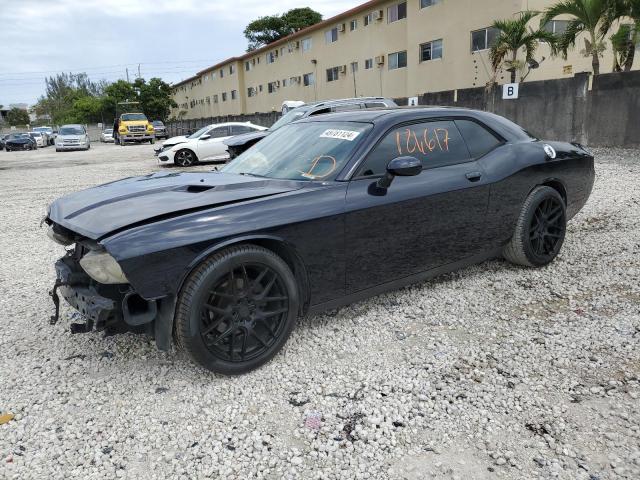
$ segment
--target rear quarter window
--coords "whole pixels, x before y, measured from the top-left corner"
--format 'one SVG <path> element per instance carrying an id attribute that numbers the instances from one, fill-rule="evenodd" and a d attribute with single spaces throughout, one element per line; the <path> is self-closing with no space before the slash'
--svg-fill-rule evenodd
<path id="1" fill-rule="evenodd" d="M 476 122 L 469 120 L 454 120 L 466 143 L 472 158 L 478 158 L 486 154 L 501 144 L 503 140 L 501 140 L 483 126 Z"/>

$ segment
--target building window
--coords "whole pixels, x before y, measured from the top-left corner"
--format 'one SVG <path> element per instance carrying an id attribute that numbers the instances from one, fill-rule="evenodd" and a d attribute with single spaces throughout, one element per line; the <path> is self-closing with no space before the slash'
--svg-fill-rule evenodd
<path id="1" fill-rule="evenodd" d="M 211 73 L 211 79 L 214 80 L 217 76 L 216 72 L 215 71 Z"/>
<path id="2" fill-rule="evenodd" d="M 388 55 L 388 65 L 389 70 L 404 68 L 407 66 L 407 52 L 405 51 L 398 52 L 392 53 Z"/>
<path id="3" fill-rule="evenodd" d="M 365 69 L 372 69 L 373 67 L 373 59 L 371 58 L 365 60 Z"/>
<path id="4" fill-rule="evenodd" d="M 268 93 L 274 93 L 276 90 L 276 82 L 269 82 L 268 85 Z"/>
<path id="5" fill-rule="evenodd" d="M 420 61 L 423 62 L 442 58 L 442 50 L 443 52 L 442 43 L 442 39 L 436 40 L 430 42 L 424 43 L 420 45 Z"/>
<path id="6" fill-rule="evenodd" d="M 232 90 L 231 93 L 231 98 L 232 100 L 236 100 L 237 98 L 237 92 L 236 90 Z"/>
<path id="7" fill-rule="evenodd" d="M 350 69 L 352 73 L 356 73 L 358 70 L 358 63 L 357 61 L 355 62 L 351 62 L 350 67 Z"/>
<path id="8" fill-rule="evenodd" d="M 350 21 L 350 31 L 353 31 L 357 29 L 357 19 L 354 19 Z"/>
<path id="9" fill-rule="evenodd" d="M 224 92 L 220 95 L 222 95 L 222 100 L 224 103 L 227 99 L 227 94 L 228 93 Z"/>
<path id="10" fill-rule="evenodd" d="M 223 78 L 224 76 L 224 70 L 222 69 L 220 69 L 220 78 Z"/>
<path id="11" fill-rule="evenodd" d="M 286 78 L 285 77 L 282 81 L 282 85 L 283 87 L 287 87 L 288 85 L 288 79 Z"/>
<path id="12" fill-rule="evenodd" d="M 441 3 L 442 0 L 420 0 L 420 7 L 421 9 L 435 5 L 439 3 Z"/>
<path id="13" fill-rule="evenodd" d="M 325 32 L 325 37 L 326 43 L 332 43 L 337 41 L 338 37 L 338 28 L 336 27 Z"/>
<path id="14" fill-rule="evenodd" d="M 373 23 L 373 13 L 369 13 L 363 17 L 363 20 L 364 26 L 367 26 Z"/>
<path id="15" fill-rule="evenodd" d="M 250 71 L 252 66 L 252 63 L 249 61 L 245 61 L 245 69 L 246 71 Z"/>
<path id="16" fill-rule="evenodd" d="M 266 54 L 266 60 L 267 64 L 269 64 L 274 63 L 277 56 L 274 50 Z"/>
<path id="17" fill-rule="evenodd" d="M 233 64 L 232 63 L 229 67 L 229 74 L 232 75 L 235 73 L 235 65 Z"/>
<path id="18" fill-rule="evenodd" d="M 334 67 L 326 70 L 327 76 L 327 82 L 330 82 L 335 81 L 339 79 L 339 67 Z"/>
<path id="19" fill-rule="evenodd" d="M 565 20 L 553 20 L 546 23 L 543 27 L 544 30 L 550 33 L 557 35 L 562 35 L 566 31 L 569 21 Z"/>
<path id="20" fill-rule="evenodd" d="M 247 89 L 247 93 L 248 97 L 252 97 L 256 95 L 255 88 L 253 87 L 248 87 Z"/>
<path id="21" fill-rule="evenodd" d="M 262 92 L 263 90 L 263 85 L 259 85 L 259 92 Z"/>
<path id="22" fill-rule="evenodd" d="M 392 23 L 399 20 L 406 18 L 407 14 L 407 6 L 406 1 L 398 4 L 388 7 L 387 11 L 388 19 L 388 23 Z"/>
<path id="23" fill-rule="evenodd" d="M 490 27 L 471 32 L 471 50 L 472 52 L 489 49 L 494 44 L 500 33 L 500 30 Z"/>
<path id="24" fill-rule="evenodd" d="M 218 95 L 216 94 L 214 95 L 213 96 L 213 103 L 216 104 L 218 103 Z"/>
<path id="25" fill-rule="evenodd" d="M 312 38 L 306 38 L 302 40 L 302 51 L 305 52 L 309 51 L 312 47 Z"/>
<path id="26" fill-rule="evenodd" d="M 314 85 L 315 81 L 314 73 L 308 73 L 303 75 L 303 85 L 305 86 L 309 86 Z"/>

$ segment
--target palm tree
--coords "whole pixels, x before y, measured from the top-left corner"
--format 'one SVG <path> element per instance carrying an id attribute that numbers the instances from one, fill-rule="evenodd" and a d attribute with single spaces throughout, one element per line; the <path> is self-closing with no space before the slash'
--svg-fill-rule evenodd
<path id="1" fill-rule="evenodd" d="M 610 27 L 607 23 L 613 4 L 620 0 L 562 0 L 549 8 L 544 12 L 541 22 L 542 27 L 560 15 L 567 15 L 572 17 L 567 26 L 566 30 L 557 38 L 557 47 L 566 60 L 568 49 L 574 47 L 578 36 L 582 33 L 586 33 L 588 37 L 584 39 L 585 49 L 581 52 L 586 56 L 592 56 L 592 67 L 594 75 L 598 75 L 600 70 L 600 63 L 599 58 L 605 47 L 604 39 Z"/>
<path id="2" fill-rule="evenodd" d="M 554 49 L 555 35 L 543 29 L 534 30 L 526 25 L 539 13 L 531 11 L 523 11 L 517 19 L 495 20 L 491 27 L 498 29 L 500 33 L 490 51 L 490 60 L 495 73 L 504 63 L 511 74 L 511 83 L 516 83 L 516 72 L 523 69 L 526 63 L 534 61 L 534 55 L 540 41 L 548 42 Z M 518 60 L 518 54 L 523 48 L 525 56 L 525 63 Z"/>
<path id="3" fill-rule="evenodd" d="M 610 0 L 610 7 L 601 29 L 608 31 L 613 23 L 627 17 L 633 20 L 633 25 L 625 24 L 620 25 L 618 30 L 611 38 L 614 55 L 614 71 L 630 71 L 632 67 L 635 55 L 636 45 L 640 40 L 640 0 Z"/>

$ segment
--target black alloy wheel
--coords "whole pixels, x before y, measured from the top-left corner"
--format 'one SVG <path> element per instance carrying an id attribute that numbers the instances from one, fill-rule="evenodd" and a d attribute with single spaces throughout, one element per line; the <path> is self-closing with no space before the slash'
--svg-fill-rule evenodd
<path id="1" fill-rule="evenodd" d="M 176 311 L 176 338 L 194 360 L 210 370 L 224 374 L 240 374 L 262 365 L 274 356 L 285 343 L 297 320 L 299 306 L 298 289 L 294 275 L 284 260 L 271 251 L 254 245 L 241 245 L 221 252 L 210 257 L 191 274 L 180 294 Z"/>
<path id="2" fill-rule="evenodd" d="M 529 233 L 530 246 L 532 250 L 538 257 L 555 256 L 558 252 L 564 236 L 565 227 L 566 223 L 565 218 L 564 207 L 561 201 L 553 197 L 548 197 L 537 206 L 530 224 Z"/>
<path id="3" fill-rule="evenodd" d="M 182 149 L 175 153 L 174 163 L 182 167 L 187 167 L 193 165 L 197 160 L 195 154 L 190 150 L 186 149 Z"/>
<path id="4" fill-rule="evenodd" d="M 558 254 L 563 244 L 566 232 L 566 208 L 564 200 L 557 190 L 548 186 L 539 186 L 532 191 L 524 202 L 521 212 L 517 220 L 514 233 L 509 243 L 504 247 L 503 254 L 506 259 L 517 264 L 527 266 L 543 266 L 553 261 Z"/>

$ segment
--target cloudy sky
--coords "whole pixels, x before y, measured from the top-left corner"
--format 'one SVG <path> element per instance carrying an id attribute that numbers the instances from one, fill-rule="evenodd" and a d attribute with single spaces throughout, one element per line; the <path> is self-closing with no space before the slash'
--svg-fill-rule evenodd
<path id="1" fill-rule="evenodd" d="M 295 7 L 308 6 L 320 12 L 326 18 L 364 2 L 364 0 L 322 0 L 265 2 L 261 0 L 236 0 L 231 2 L 214 0 L 0 0 L 0 104 L 21 103 L 33 104 L 44 91 L 44 77 L 60 72 L 85 72 L 94 80 L 114 80 L 125 78 L 128 67 L 130 79 L 137 75 L 138 63 L 143 78 L 158 76 L 169 82 L 179 81 L 206 67 L 226 58 L 243 53 L 247 47 L 242 32 L 248 22 L 260 16 L 279 13 Z"/>

